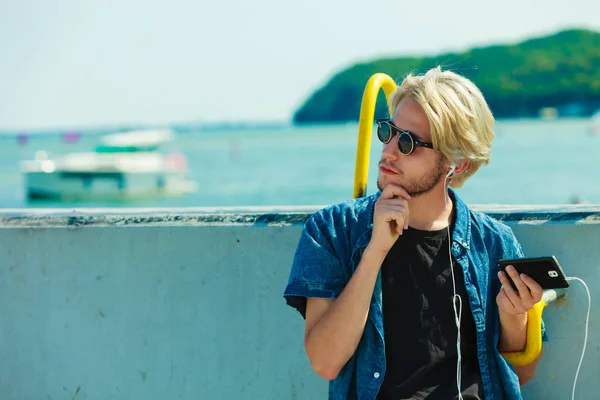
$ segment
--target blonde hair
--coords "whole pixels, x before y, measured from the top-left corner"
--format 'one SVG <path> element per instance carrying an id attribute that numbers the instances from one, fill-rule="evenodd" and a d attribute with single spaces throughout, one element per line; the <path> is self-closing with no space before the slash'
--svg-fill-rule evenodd
<path id="1" fill-rule="evenodd" d="M 410 74 L 406 76 L 401 85 L 389 97 L 388 102 L 391 110 L 395 111 L 402 99 L 409 95 L 423 109 L 429 121 L 433 145 L 450 163 L 457 164 L 463 160 L 468 159 L 470 163 L 467 169 L 450 180 L 450 186 L 458 188 L 483 165 L 488 165 L 491 155 L 491 146 L 494 136 L 493 130 L 494 118 L 480 90 L 468 79 L 450 71 L 442 71 L 441 67 L 436 67 L 421 75 L 417 76 Z"/>

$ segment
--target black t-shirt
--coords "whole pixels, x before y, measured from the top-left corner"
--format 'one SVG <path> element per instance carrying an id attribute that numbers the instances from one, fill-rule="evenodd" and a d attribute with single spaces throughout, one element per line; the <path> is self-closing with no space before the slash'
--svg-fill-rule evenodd
<path id="1" fill-rule="evenodd" d="M 458 399 L 456 378 L 457 366 L 457 330 L 452 303 L 454 293 L 450 265 L 448 229 L 430 232 L 409 228 L 400 237 L 389 252 L 382 265 L 383 314 L 387 368 L 377 400 L 418 399 Z M 483 400 L 483 388 L 477 357 L 476 330 L 464 284 L 461 267 L 454 262 L 456 289 L 462 300 L 461 337 L 462 369 L 462 395 L 465 400 Z"/>

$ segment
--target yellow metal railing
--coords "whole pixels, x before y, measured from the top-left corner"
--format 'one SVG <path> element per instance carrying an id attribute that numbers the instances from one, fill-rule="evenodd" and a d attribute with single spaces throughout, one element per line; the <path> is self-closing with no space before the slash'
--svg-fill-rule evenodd
<path id="1" fill-rule="evenodd" d="M 358 133 L 358 145 L 355 165 L 354 188 L 353 197 L 357 198 L 365 196 L 368 178 L 369 159 L 374 119 L 375 108 L 379 90 L 383 89 L 387 99 L 396 89 L 396 85 L 392 78 L 386 74 L 378 73 L 372 76 L 367 83 L 363 95 L 361 106 Z M 527 341 L 525 350 L 520 352 L 502 353 L 502 356 L 514 366 L 521 366 L 529 364 L 537 358 L 541 352 L 542 344 L 541 322 L 544 307 L 557 298 L 556 291 L 552 291 L 548 296 L 545 292 L 544 298 L 531 309 L 528 313 Z M 391 116 L 394 110 L 390 110 Z"/>
<path id="2" fill-rule="evenodd" d="M 529 364 L 537 358 L 541 352 L 542 348 L 542 337 L 541 328 L 543 309 L 549 304 L 555 301 L 559 301 L 564 299 L 566 295 L 566 289 L 551 289 L 544 291 L 542 300 L 533 307 L 528 313 L 527 341 L 525 350 L 520 352 L 502 353 L 502 356 L 510 362 L 514 366 L 521 366 Z"/>
<path id="3" fill-rule="evenodd" d="M 354 188 L 353 198 L 365 197 L 366 193 L 368 174 L 369 159 L 376 101 L 378 96 L 379 91 L 382 87 L 387 98 L 395 91 L 396 85 L 392 78 L 385 74 L 381 73 L 377 73 L 372 76 L 367 83 L 364 91 L 362 100 L 359 120 L 358 139 L 358 143 L 355 167 Z"/>
<path id="4" fill-rule="evenodd" d="M 542 338 L 541 325 L 543 309 L 547 304 L 543 298 L 539 303 L 535 304 L 533 308 L 528 311 L 528 315 L 527 338 L 526 347 L 523 351 L 517 352 L 506 352 L 500 354 L 514 366 L 522 366 L 527 365 L 534 361 L 539 355 L 542 349 Z"/>

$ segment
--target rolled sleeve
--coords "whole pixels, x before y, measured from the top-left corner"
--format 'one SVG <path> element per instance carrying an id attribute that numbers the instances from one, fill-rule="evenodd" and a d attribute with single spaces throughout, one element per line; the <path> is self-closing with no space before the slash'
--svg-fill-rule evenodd
<path id="1" fill-rule="evenodd" d="M 340 295 L 346 284 L 344 277 L 343 266 L 339 251 L 334 244 L 336 237 L 333 227 L 323 227 L 318 214 L 314 214 L 306 223 L 301 234 L 296 250 L 284 296 L 288 305 L 298 310 L 303 317 L 305 317 L 306 305 L 306 298 L 336 298 Z"/>

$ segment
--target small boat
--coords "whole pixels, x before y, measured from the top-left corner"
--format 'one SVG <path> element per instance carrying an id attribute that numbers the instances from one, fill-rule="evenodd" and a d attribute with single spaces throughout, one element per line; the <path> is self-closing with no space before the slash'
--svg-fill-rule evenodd
<path id="1" fill-rule="evenodd" d="M 173 140 L 174 134 L 169 130 L 142 130 L 104 135 L 100 140 L 94 151 L 70 153 L 55 159 L 49 158 L 46 152 L 38 150 L 34 160 L 22 161 L 21 166 L 28 199 L 116 199 L 145 198 L 157 196 L 176 196 L 194 191 L 196 187 L 195 183 L 187 179 L 187 160 L 181 153 L 164 154 L 159 150 L 163 144 Z"/>

